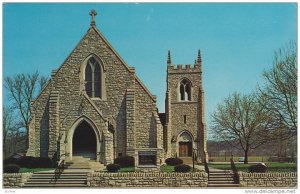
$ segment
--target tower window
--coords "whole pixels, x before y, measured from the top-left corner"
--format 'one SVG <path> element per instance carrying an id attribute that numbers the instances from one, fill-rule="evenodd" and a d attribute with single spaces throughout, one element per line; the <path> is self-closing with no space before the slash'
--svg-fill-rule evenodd
<path id="1" fill-rule="evenodd" d="M 187 119 L 186 121 L 187 117 L 186 115 L 183 116 L 184 124 L 188 123 L 187 122 Z"/>
<path id="2" fill-rule="evenodd" d="M 191 84 L 188 80 L 184 79 L 180 82 L 180 89 L 179 87 L 180 99 L 182 101 L 191 101 Z"/>
<path id="3" fill-rule="evenodd" d="M 93 57 L 91 57 L 88 61 L 86 66 L 85 73 L 85 88 L 86 92 L 89 97 L 101 97 L 101 79 L 102 73 L 100 65 L 98 61 Z"/>

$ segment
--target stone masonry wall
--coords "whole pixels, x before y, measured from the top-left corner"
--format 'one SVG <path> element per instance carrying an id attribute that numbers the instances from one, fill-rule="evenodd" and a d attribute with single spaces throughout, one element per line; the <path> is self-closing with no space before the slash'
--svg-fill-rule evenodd
<path id="1" fill-rule="evenodd" d="M 277 172 L 271 173 L 249 173 L 239 172 L 240 182 L 240 186 L 243 187 L 296 187 L 297 185 L 297 173 L 295 172 L 289 172 L 281 173 Z"/>
<path id="2" fill-rule="evenodd" d="M 168 91 L 167 95 L 168 99 L 168 114 L 171 114 L 168 116 L 168 130 L 171 130 L 171 133 L 168 138 L 177 138 L 179 134 L 183 131 L 188 131 L 192 134 L 194 141 L 198 139 L 198 143 L 193 142 L 193 148 L 198 148 L 198 154 L 202 155 L 205 148 L 206 140 L 205 135 L 201 135 L 205 133 L 205 124 L 202 115 L 202 108 L 204 105 L 204 101 L 201 101 L 200 88 L 202 88 L 202 84 L 201 67 L 198 65 L 194 66 L 188 65 L 184 67 L 181 65 L 176 66 L 174 65 L 168 65 L 168 72 L 167 77 Z M 189 80 L 191 83 L 191 101 L 180 101 L 179 87 L 180 81 L 184 79 L 184 78 Z M 178 151 L 178 142 L 176 141 L 171 144 L 172 150 L 170 155 L 175 155 Z M 184 123 L 184 115 L 186 115 L 186 123 Z M 167 140 L 170 141 L 170 139 Z"/>
<path id="3" fill-rule="evenodd" d="M 173 127 L 172 132 L 172 136 L 178 137 L 177 136 L 178 134 L 184 130 L 188 131 L 192 134 L 194 139 L 198 138 L 197 137 L 198 122 L 197 107 L 198 102 L 188 102 L 180 103 L 180 102 L 175 104 L 171 104 L 172 114 L 171 122 Z M 184 123 L 184 115 L 186 115 L 186 123 Z"/>
<path id="4" fill-rule="evenodd" d="M 130 187 L 142 187 L 144 188 L 151 187 L 207 187 L 208 181 L 208 176 L 205 172 L 189 173 L 158 173 L 154 172 L 152 173 L 92 173 L 88 174 L 87 183 L 89 187 L 123 187 L 121 188 Z"/>
<path id="5" fill-rule="evenodd" d="M 157 131 L 156 127 L 154 123 L 156 122 L 152 112 L 156 112 L 156 103 L 144 90 L 140 84 L 136 81 L 135 84 L 135 129 L 136 143 L 136 147 L 139 148 L 156 148 L 157 146 Z"/>
<path id="6" fill-rule="evenodd" d="M 48 155 L 48 151 L 49 143 L 48 145 L 49 131 L 49 112 L 48 114 L 49 106 L 49 102 L 48 104 L 51 88 L 51 81 L 48 82 L 48 83 L 42 91 L 42 92 L 37 99 L 33 102 L 33 106 L 31 107 L 32 117 L 33 118 L 30 123 L 29 136 L 29 147 L 27 155 L 30 156 L 46 156 Z"/>
<path id="7" fill-rule="evenodd" d="M 22 187 L 27 180 L 32 176 L 32 173 L 4 173 L 3 176 L 3 187 L 6 188 L 18 188 Z"/>
<path id="8" fill-rule="evenodd" d="M 117 138 L 117 152 L 124 151 L 124 144 L 120 145 L 118 142 L 124 142 L 125 137 L 123 132 L 125 129 L 125 116 L 125 108 L 123 104 L 126 89 L 134 85 L 134 81 L 131 70 L 126 67 L 123 63 L 114 53 L 110 48 L 108 44 L 99 34 L 95 28 L 91 27 L 83 38 L 69 56 L 61 67 L 57 71 L 53 79 L 54 83 L 52 88 L 59 91 L 61 101 L 60 102 L 60 117 L 61 123 L 65 116 L 68 112 L 69 108 L 73 106 L 81 91 L 79 90 L 84 88 L 84 82 L 83 78 L 84 66 L 83 61 L 92 54 L 101 60 L 102 67 L 105 79 L 105 82 L 106 98 L 100 99 L 92 99 L 102 112 L 105 118 L 114 118 L 116 126 L 115 127 Z"/>
<path id="9" fill-rule="evenodd" d="M 197 101 L 199 96 L 198 95 L 199 88 L 200 88 L 202 83 L 200 70 L 198 69 L 194 69 L 194 71 L 192 72 L 185 70 L 179 71 L 178 69 L 174 69 L 173 70 L 174 66 L 168 66 L 168 88 L 170 95 L 171 103 L 176 102 L 178 102 L 179 98 L 178 94 L 178 90 L 177 90 L 181 80 L 184 78 L 187 78 L 190 82 L 191 80 L 192 88 L 192 93 L 191 100 L 193 101 Z"/>
<path id="10" fill-rule="evenodd" d="M 54 152 L 56 145 L 48 145 L 57 143 L 54 139 L 58 136 L 51 135 L 51 140 L 46 132 L 49 131 L 49 116 L 48 112 L 50 91 L 57 91 L 60 99 L 57 105 L 59 109 L 57 113 L 59 122 L 57 123 L 62 123 L 66 121 L 66 116 L 70 115 L 69 113 L 70 109 L 78 108 L 81 104 L 76 104 L 78 100 L 84 85 L 83 75 L 84 71 L 84 62 L 88 57 L 92 55 L 99 59 L 105 80 L 104 86 L 105 90 L 105 98 L 97 98 L 91 99 L 101 111 L 104 117 L 114 124 L 116 145 L 116 155 L 120 153 L 125 154 L 126 132 L 126 118 L 125 99 L 126 89 L 131 88 L 137 89 L 137 109 L 136 113 L 140 115 L 135 126 L 138 126 L 138 131 L 142 132 L 149 129 L 151 122 L 150 120 L 152 112 L 155 108 L 155 100 L 151 99 L 152 95 L 144 90 L 135 76 L 134 69 L 127 66 L 101 34 L 94 26 L 92 26 L 59 68 L 52 73 L 51 80 L 33 104 L 34 114 L 35 119 L 31 124 L 32 127 L 30 141 L 31 146 L 29 150 L 30 155 L 38 156 L 42 153 L 47 154 L 49 148 Z M 50 127 L 60 131 L 56 133 L 61 135 L 61 131 L 67 131 L 69 129 L 62 126 L 54 126 L 52 121 Z M 140 137 L 142 139 L 138 144 L 142 147 L 149 147 L 149 143 L 145 143 L 148 138 L 144 141 L 144 137 Z M 143 107 L 148 112 L 144 114 Z M 77 118 L 67 118 L 73 121 Z M 45 135 L 40 134 L 42 130 Z M 53 130 L 51 134 L 56 134 Z M 41 135 L 45 138 L 40 139 Z M 145 116 L 147 120 L 143 120 Z M 42 146 L 43 150 L 39 150 Z"/>

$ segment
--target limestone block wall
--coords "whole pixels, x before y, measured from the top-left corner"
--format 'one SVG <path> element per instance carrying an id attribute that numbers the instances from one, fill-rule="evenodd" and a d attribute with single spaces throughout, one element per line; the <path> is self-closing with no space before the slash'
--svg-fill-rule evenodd
<path id="1" fill-rule="evenodd" d="M 134 90 L 132 89 L 127 89 L 126 98 L 126 155 L 134 156 L 135 142 L 136 144 L 135 137 L 135 111 Z"/>
<path id="2" fill-rule="evenodd" d="M 136 116 L 135 130 L 139 131 L 140 139 L 137 143 L 138 147 L 150 147 L 156 143 L 149 141 L 154 135 L 149 133 L 153 133 L 158 129 L 151 127 L 151 116 L 156 107 L 154 97 L 143 87 L 141 82 L 135 75 L 134 68 L 130 68 L 120 57 L 99 31 L 95 27 L 91 27 L 86 34 L 58 69 L 53 71 L 51 79 L 45 88 L 33 104 L 33 117 L 36 119 L 31 123 L 32 129 L 29 133 L 30 135 L 30 144 L 29 155 L 40 156 L 41 153 L 45 156 L 53 154 L 56 149 L 57 142 L 53 141 L 58 137 L 53 134 L 63 135 L 64 131 L 67 131 L 70 125 L 69 122 L 74 122 L 78 117 L 67 118 L 73 110 L 81 106 L 77 102 L 84 88 L 84 82 L 83 77 L 85 60 L 91 55 L 99 59 L 103 73 L 104 81 L 103 85 L 105 97 L 96 99 L 91 99 L 101 111 L 105 118 L 113 121 L 115 132 L 115 157 L 119 154 L 126 154 L 126 120 L 126 106 L 125 101 L 126 89 L 135 87 L 136 93 L 135 98 L 136 102 L 135 111 Z M 51 105 L 50 110 L 54 107 L 59 109 L 54 113 L 60 117 L 52 119 L 49 124 L 49 96 L 52 91 L 57 91 L 60 100 L 53 106 Z M 57 123 L 63 124 L 60 126 L 53 126 Z M 53 129 L 49 135 L 49 128 Z M 144 136 L 145 133 L 148 137 Z"/>
<path id="3" fill-rule="evenodd" d="M 158 130 L 156 124 L 156 120 L 153 114 L 153 112 L 157 111 L 156 108 L 156 103 L 152 95 L 151 97 L 138 81 L 136 79 L 135 86 L 135 129 L 136 143 L 136 147 L 139 148 L 153 148 L 157 147 L 157 133 L 163 132 L 161 131 L 156 131 Z M 160 123 L 160 121 L 157 121 L 158 122 Z M 158 129 L 161 130 L 163 129 Z"/>
<path id="4" fill-rule="evenodd" d="M 4 173 L 3 176 L 3 187 L 6 188 L 18 188 L 22 187 L 25 183 L 32 175 L 32 173 Z"/>
<path id="5" fill-rule="evenodd" d="M 192 134 L 194 142 L 192 147 L 198 149 L 198 155 L 201 155 L 201 158 L 204 159 L 206 154 L 206 143 L 204 113 L 204 100 L 201 92 L 202 86 L 202 77 L 201 64 L 197 63 L 195 66 L 189 65 L 179 65 L 175 66 L 175 65 L 168 64 L 167 75 L 167 86 L 166 103 L 168 107 L 166 107 L 168 130 L 171 130 L 171 134 L 168 133 L 168 141 L 173 140 L 171 145 L 166 146 L 171 148 L 171 154 L 168 149 L 168 154 L 173 156 L 177 153 L 178 155 L 178 143 L 176 139 L 180 133 L 185 130 L 189 131 Z M 191 101 L 180 101 L 180 95 L 179 91 L 180 81 L 184 79 L 188 79 L 191 83 Z M 184 116 L 186 119 L 186 124 L 184 121 Z"/>
<path id="6" fill-rule="evenodd" d="M 281 173 L 277 172 L 271 173 L 249 173 L 239 172 L 240 182 L 240 186 L 243 187 L 296 187 L 297 185 L 297 173 L 295 172 L 287 172 Z"/>
<path id="7" fill-rule="evenodd" d="M 172 126 L 172 136 L 173 136 L 177 137 L 180 132 L 184 130 L 186 130 L 190 132 L 193 136 L 194 140 L 197 138 L 198 121 L 197 108 L 197 102 L 183 102 L 185 103 L 181 103 L 171 104 L 171 110 L 173 110 L 171 120 Z M 184 115 L 186 115 L 186 123 L 184 123 Z"/>
<path id="8" fill-rule="evenodd" d="M 187 71 L 179 71 L 178 69 L 174 69 L 173 70 L 174 66 L 168 66 L 168 75 L 167 80 L 168 88 L 170 95 L 171 103 L 179 101 L 178 90 L 178 89 L 180 82 L 183 78 L 188 78 L 186 79 L 190 80 L 192 86 L 191 91 L 192 96 L 191 100 L 193 101 L 197 101 L 199 96 L 198 95 L 199 88 L 200 88 L 202 83 L 200 70 L 196 69 L 195 68 L 193 72 Z"/>
<path id="9" fill-rule="evenodd" d="M 208 176 L 205 172 L 189 173 L 161 173 L 155 172 L 151 173 L 138 172 L 134 173 L 88 173 L 87 183 L 89 187 L 119 187 L 123 188 L 128 187 L 141 187 L 146 188 L 153 187 L 157 188 L 158 187 L 200 187 L 207 187 L 208 181 Z"/>
<path id="10" fill-rule="evenodd" d="M 124 99 L 126 89 L 134 85 L 134 80 L 131 69 L 123 63 L 123 61 L 114 53 L 109 44 L 100 34 L 98 30 L 92 27 L 88 31 L 87 33 L 57 71 L 53 79 L 53 89 L 59 91 L 60 99 L 65 99 L 60 101 L 60 122 L 63 122 L 70 108 L 74 106 L 76 100 L 84 87 L 84 81 L 82 77 L 84 72 L 84 62 L 86 58 L 92 55 L 99 59 L 102 66 L 104 79 L 103 87 L 105 87 L 105 98 L 91 99 L 99 108 L 105 117 L 113 119 L 116 126 L 114 126 L 116 133 L 116 144 L 117 153 L 122 152 L 124 155 L 125 131 L 125 125 L 126 127 Z"/>
<path id="11" fill-rule="evenodd" d="M 49 140 L 49 100 L 51 88 L 51 81 L 49 81 L 38 98 L 34 101 L 32 107 L 31 105 L 32 117 L 33 118 L 30 123 L 29 136 L 29 147 L 27 155 L 30 156 L 37 156 L 35 157 L 42 156 L 48 156 Z"/>

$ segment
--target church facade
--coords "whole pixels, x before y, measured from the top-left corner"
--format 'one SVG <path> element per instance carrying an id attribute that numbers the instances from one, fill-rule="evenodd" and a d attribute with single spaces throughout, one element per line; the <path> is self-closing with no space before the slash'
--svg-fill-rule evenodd
<path id="1" fill-rule="evenodd" d="M 160 165 L 167 157 L 191 157 L 194 152 L 201 161 L 207 160 L 206 145 L 206 133 L 204 117 L 204 91 L 202 85 L 202 62 L 200 51 L 194 65 L 173 65 L 171 61 L 171 55 L 169 51 L 166 67 L 167 71 L 167 85 L 165 105 L 165 113 L 159 113 L 156 104 L 156 96 L 152 95 L 135 73 L 135 69 L 126 64 L 97 28 L 94 19 L 96 12 L 91 10 L 92 22 L 87 32 L 60 67 L 51 73 L 51 78 L 37 98 L 31 103 L 32 118 L 29 128 L 29 146 L 27 154 L 32 156 L 51 157 L 55 156 L 61 159 L 72 159 L 73 156 L 82 155 L 94 158 L 104 164 L 112 164 L 115 157 L 128 155 L 134 157 L 136 166 L 149 165 Z"/>

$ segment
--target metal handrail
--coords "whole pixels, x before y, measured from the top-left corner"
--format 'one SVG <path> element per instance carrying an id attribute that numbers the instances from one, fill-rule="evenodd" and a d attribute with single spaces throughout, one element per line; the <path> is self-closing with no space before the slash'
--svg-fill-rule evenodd
<path id="1" fill-rule="evenodd" d="M 207 163 L 205 159 L 204 161 L 205 172 L 208 174 L 209 174 L 209 168 Z"/>
<path id="2" fill-rule="evenodd" d="M 234 175 L 234 182 L 235 184 L 239 184 L 240 180 L 239 181 L 239 176 L 238 171 L 233 160 L 233 158 L 230 159 L 231 165 L 231 170 L 233 171 Z"/>
<path id="3" fill-rule="evenodd" d="M 65 160 L 61 160 L 58 166 L 55 170 L 54 172 L 55 176 L 54 174 L 55 183 L 60 177 L 60 175 L 61 175 L 65 168 Z"/>

